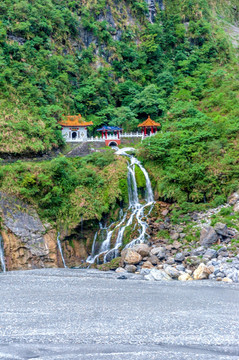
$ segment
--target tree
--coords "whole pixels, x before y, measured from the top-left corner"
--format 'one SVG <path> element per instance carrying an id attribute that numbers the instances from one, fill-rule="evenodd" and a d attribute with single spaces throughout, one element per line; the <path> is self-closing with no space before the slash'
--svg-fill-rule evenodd
<path id="1" fill-rule="evenodd" d="M 164 100 L 160 97 L 160 94 L 158 88 L 153 84 L 147 86 L 137 95 L 136 95 L 132 104 L 132 108 L 135 112 L 141 118 L 143 118 L 149 115 L 153 117 L 157 117 L 163 114 L 163 113 L 166 109 L 166 104 Z"/>

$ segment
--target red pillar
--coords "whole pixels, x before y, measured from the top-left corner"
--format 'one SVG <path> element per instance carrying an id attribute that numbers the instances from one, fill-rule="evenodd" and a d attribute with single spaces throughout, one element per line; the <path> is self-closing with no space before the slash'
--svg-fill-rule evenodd
<path id="1" fill-rule="evenodd" d="M 104 138 L 104 134 L 102 129 L 102 140 Z"/>
<path id="2" fill-rule="evenodd" d="M 154 131 L 153 130 L 153 126 L 151 126 L 151 133 L 152 135 Z"/>
<path id="3" fill-rule="evenodd" d="M 147 134 L 146 125 L 144 128 L 144 136 L 148 135 Z"/>
<path id="4" fill-rule="evenodd" d="M 105 137 L 107 140 L 107 129 L 105 132 Z"/>

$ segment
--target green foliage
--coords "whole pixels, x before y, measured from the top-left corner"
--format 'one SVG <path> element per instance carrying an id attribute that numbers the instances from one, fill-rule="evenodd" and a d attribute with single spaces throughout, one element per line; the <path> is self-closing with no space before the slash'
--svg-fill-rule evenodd
<path id="1" fill-rule="evenodd" d="M 119 267 L 122 260 L 121 257 L 118 257 L 113 259 L 109 262 L 101 265 L 97 265 L 97 268 L 102 271 L 116 270 Z"/>
<path id="2" fill-rule="evenodd" d="M 142 171 L 137 164 L 136 166 L 135 164 L 135 174 L 137 186 L 139 188 L 146 188 L 146 180 L 144 175 Z"/>
<path id="3" fill-rule="evenodd" d="M 94 129 L 105 123 L 121 126 L 126 130 L 135 130 L 138 123 L 149 114 L 155 119 L 164 117 L 171 109 L 175 99 L 186 101 L 199 101 L 208 97 L 207 91 L 213 91 L 208 78 L 213 65 L 220 64 L 217 68 L 213 86 L 219 86 L 224 77 L 222 65 L 230 60 L 231 52 L 225 35 L 215 22 L 215 17 L 211 9 L 217 9 L 214 2 L 210 0 L 210 8 L 206 0 L 165 1 L 165 11 L 158 11 L 154 25 L 145 20 L 149 10 L 145 0 L 115 2 L 90 0 L 79 2 L 65 0 L 57 1 L 3 0 L 0 5 L 0 127 L 0 153 L 29 154 L 41 153 L 59 146 L 63 143 L 57 122 L 63 114 L 72 114 L 81 113 L 94 121 Z M 219 10 L 229 18 L 234 19 L 232 11 L 220 0 Z M 216 104 L 225 101 L 223 90 L 214 100 Z M 115 21 L 108 21 L 109 17 Z"/>
<path id="4" fill-rule="evenodd" d="M 238 213 L 234 213 L 232 207 L 228 207 L 230 208 L 222 208 L 220 212 L 217 214 L 212 215 L 211 220 L 211 224 L 213 227 L 216 223 L 220 222 L 225 224 L 229 227 L 230 227 L 234 228 L 238 230 L 239 228 L 239 215 Z"/>
<path id="5" fill-rule="evenodd" d="M 225 201 L 227 194 L 238 188 L 238 151 L 238 119 L 239 115 L 238 98 L 239 84 L 237 60 L 223 28 L 227 20 L 234 21 L 238 16 L 226 1 L 165 0 L 165 11 L 158 11 L 153 25 L 146 18 L 148 10 L 146 0 L 113 2 L 104 0 L 98 1 L 88 0 L 83 2 L 46 0 L 2 0 L 0 7 L 0 154 L 27 155 L 40 154 L 63 145 L 60 128 L 57 123 L 63 114 L 81 113 L 94 123 L 91 135 L 97 134 L 95 129 L 104 124 L 117 125 L 128 131 L 136 130 L 138 124 L 149 115 L 162 124 L 162 133 L 143 141 L 141 156 L 153 178 L 153 183 L 162 199 L 180 202 L 181 210 L 175 209 L 174 219 L 179 214 L 210 201 L 213 206 L 218 206 Z M 113 154 L 109 152 L 103 155 L 94 154 L 82 160 L 59 158 L 43 166 L 44 170 L 18 162 L 12 166 L 4 167 L 0 174 L 0 185 L 6 190 L 6 175 L 15 180 L 12 185 L 18 195 L 29 201 L 36 201 L 44 216 L 53 219 L 67 217 L 75 224 L 81 216 L 85 218 L 99 217 L 103 212 L 107 212 L 115 199 L 127 201 L 127 183 L 123 174 L 123 164 L 117 172 L 113 166 Z M 136 169 L 137 183 L 145 187 L 142 174 Z M 235 0 L 235 6 L 239 7 L 238 0 Z"/>
<path id="6" fill-rule="evenodd" d="M 239 84 L 239 78 L 231 67 L 224 67 L 224 70 L 213 70 L 210 78 L 206 80 L 202 76 L 201 70 L 194 73 L 189 82 L 196 84 L 202 78 L 205 83 L 200 96 L 207 96 L 201 100 L 188 101 L 182 100 L 182 92 L 174 90 L 174 103 L 166 115 L 163 131 L 156 136 L 145 140 L 142 147 L 141 155 L 147 162 L 149 168 L 157 181 L 157 189 L 161 197 L 170 201 L 177 200 L 185 210 L 185 203 L 204 203 L 211 200 L 211 206 L 216 207 L 224 203 L 228 194 L 238 188 L 238 175 L 239 171 L 238 160 L 238 133 L 239 128 L 237 119 L 238 109 L 238 98 L 233 89 L 237 89 Z"/>
<path id="7" fill-rule="evenodd" d="M 114 206 L 117 200 L 127 201 L 124 188 L 122 192 L 120 184 L 126 180 L 127 169 L 126 162 L 124 158 L 115 159 L 111 152 L 100 153 L 96 153 L 84 158 L 77 158 L 71 159 L 63 157 L 59 157 L 51 161 L 36 163 L 29 163 L 18 161 L 13 164 L 2 166 L 1 170 L 0 185 L 0 190 L 10 194 L 15 195 L 37 207 L 40 216 L 50 221 L 67 224 L 72 228 L 79 223 L 81 219 L 85 220 L 97 218 L 101 219 L 103 213 L 109 212 L 110 208 Z"/>
<path id="8" fill-rule="evenodd" d="M 128 187 L 127 180 L 126 178 L 124 179 L 120 179 L 119 183 L 119 187 L 122 195 L 122 198 L 123 202 L 127 203 L 128 201 Z"/>

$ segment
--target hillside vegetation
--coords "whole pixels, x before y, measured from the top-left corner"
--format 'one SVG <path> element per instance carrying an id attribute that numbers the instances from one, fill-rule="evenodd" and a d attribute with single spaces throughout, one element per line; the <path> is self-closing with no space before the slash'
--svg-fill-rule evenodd
<path id="1" fill-rule="evenodd" d="M 239 102 L 238 50 L 233 47 L 225 30 L 225 23 L 237 25 L 239 1 L 189 0 L 165 0 L 164 9 L 156 2 L 156 14 L 153 24 L 148 19 L 148 10 L 146 1 L 89 0 L 85 1 L 53 0 L 3 0 L 0 4 L 0 155 L 35 155 L 61 146 L 63 142 L 57 122 L 63 114 L 81 114 L 94 123 L 91 133 L 101 124 L 120 125 L 126 130 L 135 130 L 138 123 L 150 116 L 162 124 L 162 132 L 153 138 L 145 140 L 140 149 L 140 155 L 152 177 L 154 186 L 160 198 L 172 202 L 177 201 L 185 211 L 192 210 L 192 203 L 201 204 L 212 202 L 215 206 L 225 201 L 227 194 L 238 188 L 239 168 L 238 158 Z M 94 160 L 102 161 L 101 165 L 89 165 L 90 160 L 68 160 L 63 158 L 36 164 L 22 162 L 1 167 L 1 189 L 12 193 L 37 206 L 42 216 L 55 222 L 59 218 L 77 224 L 81 219 L 99 218 L 113 206 L 115 202 L 127 196 L 125 160 L 120 160 L 119 170 L 112 171 L 112 179 L 107 181 L 107 169 L 114 169 L 112 156 L 111 165 L 104 161 L 106 155 L 98 154 Z"/>
<path id="2" fill-rule="evenodd" d="M 68 159 L 64 157 L 59 157 L 51 161 L 46 161 L 37 163 L 16 161 L 16 163 L 2 166 L 0 170 L 0 191 L 17 197 L 30 204 L 36 208 L 41 218 L 58 226 L 58 227 L 71 229 L 77 226 L 81 221 L 90 220 L 101 220 L 103 214 L 107 214 L 111 211 L 112 216 L 114 216 L 114 211 L 119 209 L 120 202 L 128 203 L 127 179 L 126 181 L 127 165 L 125 158 L 121 157 L 115 158 L 113 152 L 110 150 L 103 153 L 95 153 L 83 158 Z"/>
<path id="3" fill-rule="evenodd" d="M 63 144 L 57 122 L 62 114 L 75 114 L 80 112 L 94 122 L 95 127 L 104 123 L 120 125 L 127 130 L 135 129 L 136 125 L 149 114 L 154 118 L 165 118 L 174 98 L 183 101 L 201 101 L 207 97 L 206 89 L 211 88 L 207 81 L 211 71 L 216 72 L 231 60 L 230 48 L 225 33 L 218 24 L 216 11 L 228 21 L 235 21 L 239 2 L 209 1 L 170 0 L 164 1 L 165 10 L 157 9 L 157 15 L 152 25 L 147 19 L 148 10 L 145 0 L 131 1 L 103 0 L 99 1 L 37 0 L 33 2 L 26 0 L 2 0 L 0 7 L 0 153 L 17 154 L 32 154 L 46 151 Z M 238 73 L 235 68 L 234 77 Z"/>

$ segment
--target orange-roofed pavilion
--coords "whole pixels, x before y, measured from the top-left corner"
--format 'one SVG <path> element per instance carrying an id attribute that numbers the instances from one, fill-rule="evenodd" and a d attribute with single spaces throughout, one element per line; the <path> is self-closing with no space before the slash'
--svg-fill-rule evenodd
<path id="1" fill-rule="evenodd" d="M 144 132 L 144 136 L 147 136 L 147 130 L 150 129 L 151 134 L 153 134 L 157 132 L 157 128 L 162 126 L 161 125 L 161 124 L 156 122 L 150 118 L 150 116 L 148 116 L 148 118 L 142 123 L 137 126 L 142 128 L 142 135 Z"/>
<path id="2" fill-rule="evenodd" d="M 94 124 L 93 123 L 92 121 L 86 121 L 82 118 L 81 114 L 77 115 L 73 115 L 73 116 L 69 115 L 67 116 L 63 115 L 62 119 L 58 122 L 62 127 L 62 134 L 65 139 L 67 142 L 76 141 L 85 141 L 87 138 L 87 127 Z"/>
<path id="3" fill-rule="evenodd" d="M 67 116 L 63 115 L 63 117 L 61 121 L 59 121 L 59 124 L 63 126 L 78 126 L 83 127 L 93 125 L 93 122 L 91 121 L 87 122 L 82 118 L 81 114 L 77 115 L 69 115 Z"/>

